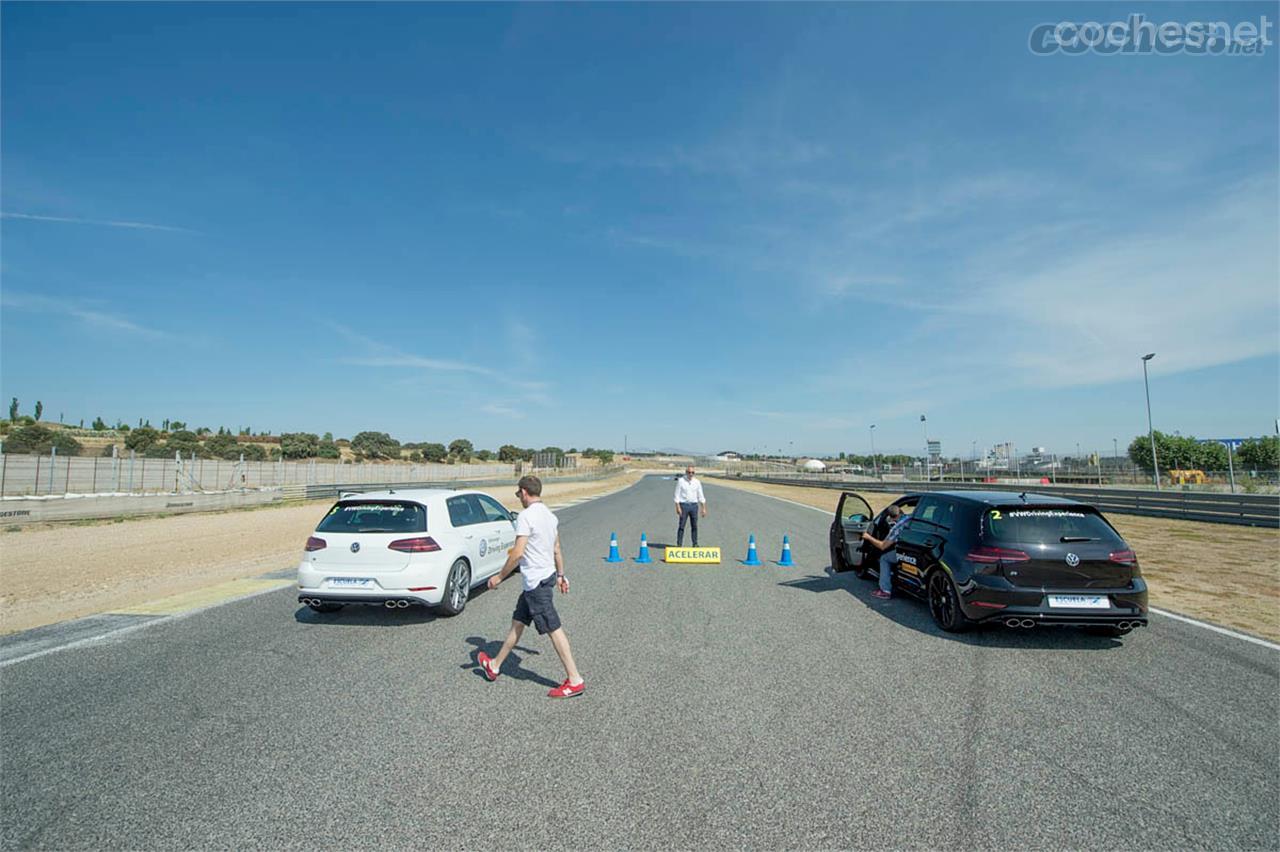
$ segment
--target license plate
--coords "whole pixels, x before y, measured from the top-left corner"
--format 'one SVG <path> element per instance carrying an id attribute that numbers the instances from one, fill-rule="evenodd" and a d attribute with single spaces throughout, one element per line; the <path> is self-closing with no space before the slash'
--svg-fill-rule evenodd
<path id="1" fill-rule="evenodd" d="M 1102 595 L 1048 595 L 1048 604 L 1050 608 L 1100 609 L 1110 609 L 1110 604 L 1108 596 Z"/>
<path id="2" fill-rule="evenodd" d="M 340 587 L 348 587 L 363 588 L 372 585 L 372 578 L 330 578 L 329 582 L 331 586 Z"/>

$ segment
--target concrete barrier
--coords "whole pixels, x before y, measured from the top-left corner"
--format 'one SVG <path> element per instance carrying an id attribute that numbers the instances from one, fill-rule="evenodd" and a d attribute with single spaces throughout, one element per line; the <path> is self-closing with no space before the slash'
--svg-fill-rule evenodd
<path id="1" fill-rule="evenodd" d="M 74 495 L 45 498 L 19 498 L 0 501 L 0 525 L 6 526 L 45 522 L 216 511 L 266 505 L 280 501 L 283 495 L 279 489 L 209 493 L 129 495 Z"/>

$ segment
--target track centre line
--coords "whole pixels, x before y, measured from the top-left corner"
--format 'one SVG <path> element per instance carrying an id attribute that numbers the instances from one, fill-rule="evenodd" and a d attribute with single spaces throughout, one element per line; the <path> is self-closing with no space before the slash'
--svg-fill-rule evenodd
<path id="1" fill-rule="evenodd" d="M 293 584 L 292 580 L 280 584 L 178 613 L 160 616 L 140 623 L 118 628 L 93 636 L 86 637 L 64 644 L 42 649 L 22 656 L 0 661 L 0 669 L 57 652 L 76 648 L 102 641 L 109 638 L 118 637 L 156 625 L 178 620 L 221 606 L 250 599 L 262 595 L 278 591 Z M 566 508 L 617 494 L 635 486 L 641 479 L 617 490 L 579 500 L 569 505 L 556 506 L 555 508 Z"/>
<path id="2" fill-rule="evenodd" d="M 1179 614 L 1153 607 L 1149 607 L 1149 612 L 1153 613 L 1234 638 L 1262 646 L 1275 651 L 1280 651 L 1280 644 L 1212 624 Z M 829 516 L 833 513 L 822 509 L 795 501 L 760 492 L 748 491 L 741 489 L 747 493 L 757 494 L 797 506 L 814 510 Z"/>

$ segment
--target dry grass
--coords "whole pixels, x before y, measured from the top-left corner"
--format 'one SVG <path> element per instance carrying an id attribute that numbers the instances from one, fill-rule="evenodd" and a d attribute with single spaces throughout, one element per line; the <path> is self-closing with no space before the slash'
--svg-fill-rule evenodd
<path id="1" fill-rule="evenodd" d="M 1112 514 L 1107 516 L 1138 555 L 1152 605 L 1244 631 L 1280 642 L 1280 530 Z M 834 512 L 841 492 L 836 490 L 712 478 L 710 482 L 780 497 Z M 901 495 L 867 491 L 863 494 L 876 512 Z"/>
<path id="2" fill-rule="evenodd" d="M 50 524 L 22 528 L 0 535 L 0 575 L 3 579 L 0 597 L 0 633 L 8 633 L 141 604 L 167 596 L 296 566 L 303 543 L 332 501 L 325 500 L 245 511 L 143 518 L 124 523 Z M 543 493 L 549 504 L 600 494 L 627 486 L 640 477 L 639 472 L 629 472 L 593 482 L 547 482 Z M 519 509 L 513 486 L 484 488 L 509 508 Z"/>

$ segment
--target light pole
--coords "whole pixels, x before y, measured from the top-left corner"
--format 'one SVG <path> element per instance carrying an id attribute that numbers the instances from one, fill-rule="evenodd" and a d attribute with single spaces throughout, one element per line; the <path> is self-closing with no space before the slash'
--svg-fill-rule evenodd
<path id="1" fill-rule="evenodd" d="M 929 451 L 927 433 L 927 424 L 926 417 L 923 413 L 920 417 L 925 444 L 924 469 L 925 477 L 926 481 L 931 481 L 929 462 Z"/>
<path id="2" fill-rule="evenodd" d="M 869 428 L 871 444 L 873 472 L 877 474 L 877 478 L 879 478 L 879 466 L 874 444 L 874 429 L 876 428 L 876 424 L 871 424 Z"/>
<path id="3" fill-rule="evenodd" d="M 1146 397 L 1149 431 L 1149 438 L 1153 456 L 1153 479 L 1156 489 L 1160 491 L 1160 482 L 1156 450 L 1151 413 L 1147 362 L 1157 354 L 1153 352 L 1141 357 L 1143 366 L 1144 378 L 1144 386 L 1146 393 Z"/>

